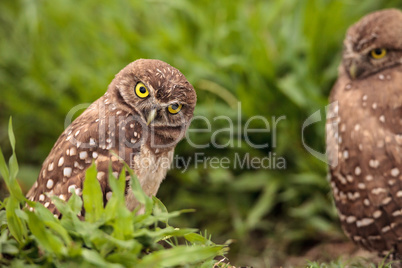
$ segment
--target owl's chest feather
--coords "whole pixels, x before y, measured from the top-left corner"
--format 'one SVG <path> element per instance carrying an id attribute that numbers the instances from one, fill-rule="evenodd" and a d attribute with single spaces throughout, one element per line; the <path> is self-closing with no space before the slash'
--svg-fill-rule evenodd
<path id="1" fill-rule="evenodd" d="M 170 168 L 172 163 L 173 158 L 174 148 L 164 153 L 156 154 L 151 150 L 149 149 L 147 145 L 143 145 L 139 154 L 132 155 L 130 165 L 133 169 L 137 177 L 144 192 L 149 196 L 155 196 L 158 190 L 161 183 L 165 177 L 167 172 Z M 126 197 L 126 204 L 129 209 L 132 209 L 136 206 L 137 202 L 130 188 Z"/>

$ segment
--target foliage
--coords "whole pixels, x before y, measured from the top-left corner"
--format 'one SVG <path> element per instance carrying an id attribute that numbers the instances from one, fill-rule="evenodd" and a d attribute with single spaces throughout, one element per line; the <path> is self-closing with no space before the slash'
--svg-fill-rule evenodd
<path id="1" fill-rule="evenodd" d="M 175 266 L 208 267 L 228 267 L 223 262 L 219 263 L 214 258 L 218 256 L 223 256 L 227 251 L 227 246 L 214 244 L 210 239 L 197 233 L 197 229 L 183 228 L 175 228 L 167 223 L 171 218 L 176 217 L 185 211 L 168 212 L 165 206 L 155 197 L 148 197 L 143 191 L 138 181 L 130 170 L 133 192 L 142 206 L 131 212 L 125 206 L 125 190 L 126 182 L 124 168 L 119 178 L 115 178 L 111 171 L 109 175 L 109 182 L 113 193 L 107 205 L 103 207 L 102 191 L 99 184 L 95 164 L 86 171 L 86 179 L 83 186 L 83 201 L 73 189 L 71 198 L 66 202 L 54 195 L 51 200 L 62 214 L 61 219 L 56 218 L 49 210 L 39 203 L 27 200 L 23 196 L 16 180 L 18 166 L 15 151 L 11 156 L 8 167 L 0 149 L 0 170 L 10 192 L 10 196 L 0 203 L 0 265 L 20 267 L 25 264 L 31 267 L 71 267 L 75 265 L 82 267 L 169 267 Z M 11 145 L 14 151 L 15 141 L 10 121 L 9 133 Z M 82 205 L 85 209 L 85 220 L 81 221 L 78 216 L 81 212 Z M 177 242 L 184 238 L 186 243 Z M 138 213 L 141 208 L 144 213 Z"/>
<path id="2" fill-rule="evenodd" d="M 333 261 L 330 263 L 308 262 L 306 267 L 309 268 L 345 268 L 349 267 L 360 268 L 391 268 L 397 264 L 399 262 L 395 261 L 386 261 L 386 259 L 381 260 L 380 263 L 376 264 L 368 260 L 366 260 L 362 258 L 355 258 L 357 259 L 346 260 L 348 261 L 343 260 L 339 260 Z"/>
<path id="3" fill-rule="evenodd" d="M 195 215 L 171 219 L 174 224 L 206 228 L 222 243 L 232 237 L 237 242 L 231 246 L 231 260 L 237 257 L 239 265 L 264 266 L 263 258 L 280 259 L 271 264 L 282 264 L 288 254 L 301 254 L 309 247 L 323 240 L 343 238 L 331 199 L 330 191 L 326 178 L 326 164 L 316 159 L 305 150 L 301 136 L 303 123 L 313 112 L 320 110 L 323 116 L 329 92 L 335 80 L 344 36 L 346 29 L 366 13 L 385 7 L 402 7 L 398 0 L 369 1 L 329 0 L 235 1 L 190 0 L 106 1 L 84 0 L 77 2 L 65 0 L 0 1 L 0 143 L 7 153 L 13 152 L 6 142 L 7 119 L 11 114 L 16 120 L 17 138 L 21 145 L 16 151 L 22 160 L 20 178 L 25 192 L 37 177 L 38 169 L 63 129 L 64 117 L 75 105 L 92 102 L 104 93 L 107 85 L 121 68 L 137 58 L 159 58 L 180 69 L 197 90 L 198 100 L 195 114 L 205 116 L 211 120 L 211 133 L 190 133 L 189 139 L 199 144 L 210 144 L 213 131 L 228 127 L 228 123 L 216 117 L 223 115 L 233 119 L 236 126 L 243 126 L 251 116 L 258 115 L 268 119 L 271 128 L 275 118 L 287 117 L 278 123 L 277 132 L 249 133 L 250 140 L 255 143 L 269 143 L 269 148 L 255 149 L 248 145 L 242 136 L 236 146 L 195 148 L 186 141 L 179 143 L 176 154 L 192 161 L 189 170 L 177 169 L 170 171 L 157 196 L 171 209 L 178 210 L 191 207 L 198 211 Z M 267 156 L 270 152 L 286 159 L 286 169 L 220 168 L 195 166 L 195 153 L 201 153 L 207 157 L 229 157 L 232 162 L 236 154 L 260 157 Z M 324 120 L 305 129 L 305 142 L 317 151 L 324 152 Z M 230 141 L 229 133 L 220 133 L 216 137 L 220 145 Z M 191 128 L 206 128 L 202 121 L 194 121 Z M 263 128 L 263 122 L 256 120 L 249 127 Z M 238 115 L 236 100 L 241 102 L 240 121 Z"/>

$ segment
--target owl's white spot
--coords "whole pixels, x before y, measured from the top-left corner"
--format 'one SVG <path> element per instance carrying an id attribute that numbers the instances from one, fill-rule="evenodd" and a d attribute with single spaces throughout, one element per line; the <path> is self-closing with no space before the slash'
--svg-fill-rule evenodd
<path id="1" fill-rule="evenodd" d="M 44 201 L 45 199 L 44 193 L 43 195 L 42 193 L 39 197 L 39 201 Z"/>
<path id="2" fill-rule="evenodd" d="M 354 223 L 356 221 L 356 217 L 354 216 L 349 216 L 346 218 L 346 222 L 350 224 L 350 223 Z"/>
<path id="3" fill-rule="evenodd" d="M 349 175 L 346 176 L 347 181 L 351 183 L 351 181 L 352 183 L 354 179 L 353 176 Z"/>
<path id="4" fill-rule="evenodd" d="M 377 219 L 378 218 L 380 218 L 382 214 L 381 210 L 377 210 L 373 213 L 373 217 Z"/>
<path id="5" fill-rule="evenodd" d="M 398 191 L 397 194 L 396 194 L 398 198 L 401 198 L 402 196 L 402 190 L 400 191 Z"/>
<path id="6" fill-rule="evenodd" d="M 398 168 L 394 168 L 391 170 L 391 174 L 393 177 L 397 177 L 398 176 L 400 172 Z"/>
<path id="7" fill-rule="evenodd" d="M 362 100 L 365 101 L 366 101 L 368 97 L 366 96 L 368 95 L 363 95 Z"/>
<path id="8" fill-rule="evenodd" d="M 130 141 L 132 144 L 136 143 L 136 140 L 132 138 Z"/>
<path id="9" fill-rule="evenodd" d="M 111 139 L 109 138 L 107 139 L 106 140 L 107 143 L 111 143 Z"/>
<path id="10" fill-rule="evenodd" d="M 369 159 L 369 166 L 373 168 L 377 168 L 379 165 L 379 161 L 375 159 L 371 159 L 370 161 Z"/>
<path id="11" fill-rule="evenodd" d="M 50 204 L 50 202 L 46 202 L 44 205 L 44 207 L 48 208 Z"/>
<path id="12" fill-rule="evenodd" d="M 342 183 L 340 184 L 347 184 L 347 183 L 346 179 L 342 176 L 338 175 L 340 176 L 337 176 L 338 180 Z M 352 179 L 353 181 L 353 178 Z"/>
<path id="13" fill-rule="evenodd" d="M 355 169 L 355 175 L 357 175 L 357 176 L 361 174 L 361 169 L 358 165 Z"/>
<path id="14" fill-rule="evenodd" d="M 33 207 L 30 207 L 29 210 L 30 211 L 32 212 L 34 210 Z"/>
<path id="15" fill-rule="evenodd" d="M 364 199 L 363 203 L 365 204 L 363 205 L 369 206 L 370 205 L 370 201 L 366 198 L 367 199 Z"/>
<path id="16" fill-rule="evenodd" d="M 134 124 L 130 124 L 130 128 L 134 128 Z"/>
<path id="17" fill-rule="evenodd" d="M 361 144 L 359 144 L 358 147 L 361 152 L 363 149 L 363 145 Z"/>
<path id="18" fill-rule="evenodd" d="M 38 182 L 36 181 L 34 185 L 34 188 L 37 188 L 38 186 Z"/>
<path id="19" fill-rule="evenodd" d="M 398 216 L 402 215 L 402 214 L 401 210 L 397 210 L 393 212 L 392 215 L 393 216 L 395 217 Z"/>
<path id="20" fill-rule="evenodd" d="M 46 170 L 44 168 L 42 172 L 42 177 L 46 177 Z"/>
<path id="21" fill-rule="evenodd" d="M 346 87 L 344 88 L 348 90 L 352 88 L 350 87 L 352 87 L 350 83 L 349 83 L 345 86 Z"/>
<path id="22" fill-rule="evenodd" d="M 88 155 L 86 151 L 83 151 L 79 153 L 79 158 L 82 159 L 86 159 Z"/>
<path id="23" fill-rule="evenodd" d="M 361 189 L 365 189 L 366 187 L 364 183 L 358 183 L 358 188 Z"/>
<path id="24" fill-rule="evenodd" d="M 99 122 L 99 118 L 95 120 L 95 122 Z"/>
<path id="25" fill-rule="evenodd" d="M 382 114 L 379 118 L 379 120 L 383 123 L 385 123 L 385 116 L 383 115 Z"/>
<path id="26" fill-rule="evenodd" d="M 79 141 L 78 140 L 76 146 L 77 144 L 77 148 L 79 148 L 82 143 Z"/>
<path id="27" fill-rule="evenodd" d="M 59 195 L 59 197 L 60 199 L 65 201 L 66 199 L 64 195 L 63 194 Z"/>
<path id="28" fill-rule="evenodd" d="M 135 130 L 134 133 L 134 137 L 137 137 L 138 134 Z"/>
<path id="29" fill-rule="evenodd" d="M 356 226 L 358 227 L 362 227 L 367 226 L 373 223 L 375 221 L 371 218 L 364 218 L 361 220 L 356 222 Z"/>
<path id="30" fill-rule="evenodd" d="M 384 193 L 388 192 L 383 188 L 379 187 L 372 189 L 371 192 L 376 195 L 383 193 Z"/>
<path id="31" fill-rule="evenodd" d="M 372 109 L 374 109 L 374 111 L 377 107 L 377 103 L 374 102 L 372 105 Z"/>
<path id="32" fill-rule="evenodd" d="M 81 196 L 82 194 L 82 189 L 80 188 L 76 188 L 75 191 L 76 195 Z"/>
<path id="33" fill-rule="evenodd" d="M 81 130 L 77 130 L 75 133 L 74 137 L 75 135 L 75 137 L 79 135 L 80 131 Z"/>
<path id="34" fill-rule="evenodd" d="M 382 140 L 378 140 L 377 143 L 377 147 L 379 148 L 383 148 L 384 146 L 384 141 Z"/>
<path id="35" fill-rule="evenodd" d="M 107 147 L 106 145 L 106 150 L 110 150 L 112 148 L 112 144 L 110 143 L 108 143 Z"/>
<path id="36" fill-rule="evenodd" d="M 347 150 L 344 150 L 343 153 L 343 157 L 344 159 L 348 159 L 349 158 L 349 154 Z"/>
<path id="37" fill-rule="evenodd" d="M 98 156 L 98 153 L 97 152 L 94 152 L 93 151 L 92 156 L 95 160 Z"/>
<path id="38" fill-rule="evenodd" d="M 120 110 L 116 112 L 116 115 L 118 115 L 122 113 L 122 111 Z"/>
<path id="39" fill-rule="evenodd" d="M 384 80 L 384 78 L 385 78 L 383 74 L 379 74 L 379 78 L 380 80 Z"/>
<path id="40" fill-rule="evenodd" d="M 112 196 L 112 192 L 107 192 L 106 195 L 106 199 L 109 200 L 110 200 L 110 199 Z"/>
<path id="41" fill-rule="evenodd" d="M 59 162 L 58 160 L 58 165 L 59 167 L 63 165 L 64 163 L 64 157 L 60 157 Z"/>
<path id="42" fill-rule="evenodd" d="M 67 177 L 70 177 L 72 173 L 72 168 L 70 167 L 65 167 L 63 171 L 63 175 Z"/>
<path id="43" fill-rule="evenodd" d="M 98 180 L 103 180 L 104 179 L 105 173 L 103 172 L 98 172 L 97 177 Z"/>
<path id="44" fill-rule="evenodd" d="M 353 201 L 359 198 L 360 197 L 360 193 L 358 192 L 353 192 L 355 193 L 349 192 L 347 193 L 348 199 Z"/>
<path id="45" fill-rule="evenodd" d="M 47 182 L 46 186 L 49 190 L 50 189 L 53 187 L 54 183 L 52 179 L 49 179 Z"/>
<path id="46" fill-rule="evenodd" d="M 66 135 L 70 135 L 72 133 L 72 129 L 69 129 Z"/>
<path id="47" fill-rule="evenodd" d="M 54 163 L 52 161 L 48 166 L 48 171 L 52 171 L 54 167 Z"/>
<path id="48" fill-rule="evenodd" d="M 70 185 L 68 188 L 68 192 L 71 193 L 74 191 L 75 191 L 76 187 L 76 185 Z"/>
<path id="49" fill-rule="evenodd" d="M 383 205 L 387 205 L 392 199 L 391 197 L 387 197 L 384 199 L 383 200 L 381 204 Z"/>
<path id="50" fill-rule="evenodd" d="M 382 232 L 384 233 L 390 231 L 391 229 L 391 227 L 390 226 L 386 226 L 382 228 L 381 231 Z"/>
<path id="51" fill-rule="evenodd" d="M 359 131 L 360 129 L 360 125 L 358 124 L 357 123 L 354 127 L 355 132 L 356 131 Z"/>
<path id="52" fill-rule="evenodd" d="M 67 136 L 66 141 L 69 141 L 72 137 L 72 135 L 68 135 L 70 136 Z"/>
<path id="53" fill-rule="evenodd" d="M 96 144 L 94 139 L 92 138 L 90 138 L 90 144 L 89 142 L 90 146 L 95 146 Z"/>
<path id="54" fill-rule="evenodd" d="M 66 155 L 69 156 L 70 154 L 70 149 L 67 149 L 66 151 Z"/>

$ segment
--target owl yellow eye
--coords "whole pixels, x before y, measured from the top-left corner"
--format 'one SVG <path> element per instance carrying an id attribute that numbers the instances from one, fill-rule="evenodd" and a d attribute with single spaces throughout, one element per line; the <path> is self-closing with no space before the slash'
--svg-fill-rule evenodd
<path id="1" fill-rule="evenodd" d="M 180 113 L 180 111 L 182 107 L 182 105 L 177 103 L 175 103 L 168 106 L 168 111 L 172 114 L 177 114 L 179 111 Z"/>
<path id="2" fill-rule="evenodd" d="M 139 82 L 135 87 L 135 92 L 138 97 L 142 98 L 146 98 L 149 94 L 149 92 L 147 88 L 143 83 Z"/>
<path id="3" fill-rule="evenodd" d="M 384 57 L 387 53 L 387 50 L 383 48 L 376 48 L 378 49 L 374 49 L 370 51 L 370 54 L 372 58 L 376 59 L 380 59 Z"/>

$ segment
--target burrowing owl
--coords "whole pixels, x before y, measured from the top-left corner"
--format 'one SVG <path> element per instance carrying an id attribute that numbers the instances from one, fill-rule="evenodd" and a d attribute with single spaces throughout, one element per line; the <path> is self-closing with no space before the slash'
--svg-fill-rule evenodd
<path id="1" fill-rule="evenodd" d="M 78 195 L 82 195 L 82 185 L 85 178 L 85 171 L 94 160 L 97 167 L 99 180 L 104 196 L 105 204 L 112 194 L 108 184 L 108 170 L 110 162 L 115 175 L 119 174 L 123 166 L 122 160 L 129 164 L 136 174 L 145 193 L 149 195 L 155 195 L 171 164 L 175 146 L 184 136 L 192 117 L 196 102 L 196 92 L 180 71 L 164 62 L 157 60 L 140 59 L 128 65 L 118 73 L 109 86 L 107 92 L 90 106 L 75 120 L 68 126 L 59 138 L 48 156 L 44 162 L 37 181 L 26 195 L 30 200 L 39 201 L 56 214 L 58 213 L 49 196 L 55 195 L 66 201 L 71 195 L 70 191 L 74 190 Z M 128 208 L 132 209 L 137 205 L 130 189 L 129 180 L 127 180 L 126 203 Z"/>
<path id="2" fill-rule="evenodd" d="M 402 255 L 402 113 L 402 13 L 394 9 L 373 12 L 363 18 L 348 30 L 344 43 L 343 59 L 339 69 L 339 77 L 331 93 L 330 100 L 332 107 L 327 124 L 327 145 L 331 167 L 331 182 L 336 204 L 344 231 L 351 239 L 365 248 L 384 254 L 391 252 L 399 259 Z"/>

